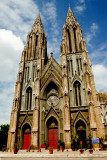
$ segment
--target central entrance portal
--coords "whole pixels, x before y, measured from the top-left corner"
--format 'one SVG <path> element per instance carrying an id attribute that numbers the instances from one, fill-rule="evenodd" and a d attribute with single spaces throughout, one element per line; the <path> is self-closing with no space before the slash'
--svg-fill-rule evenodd
<path id="1" fill-rule="evenodd" d="M 29 149 L 29 147 L 31 144 L 31 129 L 29 125 L 30 124 L 25 124 L 23 128 L 23 149 Z"/>
<path id="2" fill-rule="evenodd" d="M 86 141 L 86 127 L 85 123 L 81 120 L 79 120 L 76 125 L 76 132 L 79 137 L 79 145 L 81 140 L 82 141 L 82 145 L 85 149 Z"/>
<path id="3" fill-rule="evenodd" d="M 58 141 L 58 123 L 56 119 L 52 116 L 53 117 L 50 117 L 47 123 L 48 131 L 48 146 L 50 147 L 54 147 L 52 148 L 57 149 Z"/>

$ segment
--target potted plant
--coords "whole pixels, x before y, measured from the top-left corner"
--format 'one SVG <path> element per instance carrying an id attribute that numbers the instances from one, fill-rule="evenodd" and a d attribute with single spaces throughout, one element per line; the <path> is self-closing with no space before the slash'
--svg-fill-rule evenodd
<path id="1" fill-rule="evenodd" d="M 71 137 L 71 143 L 72 151 L 75 151 L 78 147 L 78 142 L 79 136 L 78 135 L 74 135 L 72 136 Z"/>
<path id="2" fill-rule="evenodd" d="M 18 150 L 17 143 L 15 143 L 14 146 L 14 154 L 17 154 Z"/>
<path id="3" fill-rule="evenodd" d="M 62 149 L 62 153 L 64 151 L 65 147 L 65 143 L 63 142 L 61 143 Z"/>
<path id="4" fill-rule="evenodd" d="M 87 141 L 87 148 L 89 149 L 89 153 L 91 153 L 92 155 L 93 152 L 91 140 L 91 135 L 89 135 Z"/>
<path id="5" fill-rule="evenodd" d="M 41 152 L 41 147 L 38 147 L 38 152 Z"/>
<path id="6" fill-rule="evenodd" d="M 2 148 L 2 152 L 6 151 L 5 150 L 5 148 Z"/>
<path id="7" fill-rule="evenodd" d="M 46 150 L 47 146 L 47 142 L 48 141 L 44 140 L 45 148 Z"/>
<path id="8" fill-rule="evenodd" d="M 80 149 L 81 147 L 80 152 L 81 154 L 85 152 L 84 151 L 82 148 L 82 141 L 80 141 Z"/>
<path id="9" fill-rule="evenodd" d="M 93 149 L 89 149 L 89 153 L 92 154 L 93 153 Z"/>
<path id="10" fill-rule="evenodd" d="M 80 152 L 81 154 L 85 152 L 84 151 L 83 149 L 80 149 Z"/>
<path id="11" fill-rule="evenodd" d="M 61 140 L 60 139 L 58 140 L 57 151 L 61 150 L 62 146 L 61 145 Z"/>
<path id="12" fill-rule="evenodd" d="M 32 145 L 30 145 L 29 148 L 29 153 L 32 148 Z"/>
<path id="13" fill-rule="evenodd" d="M 101 151 L 102 149 L 106 150 L 107 146 L 107 134 L 103 135 L 102 135 L 100 139 L 101 147 Z"/>
<path id="14" fill-rule="evenodd" d="M 4 145 L 3 144 L 2 152 L 6 151 L 7 149 L 8 148 Z"/>
<path id="15" fill-rule="evenodd" d="M 58 143 L 57 147 L 57 151 L 61 150 L 60 149 L 60 145 Z"/>
<path id="16" fill-rule="evenodd" d="M 52 154 L 53 154 L 53 147 L 49 147 L 49 153 Z"/>
<path id="17" fill-rule="evenodd" d="M 75 151 L 75 148 L 73 146 L 72 151 Z"/>

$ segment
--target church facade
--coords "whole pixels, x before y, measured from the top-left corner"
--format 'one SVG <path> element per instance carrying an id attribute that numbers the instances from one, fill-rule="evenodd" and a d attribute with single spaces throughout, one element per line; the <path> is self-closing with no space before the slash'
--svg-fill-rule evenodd
<path id="1" fill-rule="evenodd" d="M 71 137 L 76 134 L 80 136 L 80 140 L 86 139 L 90 134 L 94 138 L 98 138 L 105 133 L 105 129 L 101 117 L 101 110 L 96 88 L 95 86 L 94 77 L 92 70 L 91 63 L 89 59 L 88 52 L 86 48 L 86 44 L 83 37 L 81 28 L 74 15 L 70 7 L 69 7 L 62 33 L 62 37 L 60 60 L 60 64 L 55 60 L 52 53 L 50 58 L 47 57 L 47 42 L 46 37 L 40 16 L 38 16 L 32 28 L 27 37 L 27 41 L 22 54 L 21 60 L 19 66 L 19 71 L 17 76 L 17 80 L 15 88 L 15 95 L 13 101 L 13 105 L 11 114 L 10 125 L 8 136 L 8 142 L 7 146 L 9 149 L 13 149 L 16 142 L 19 148 L 26 149 L 31 145 L 39 147 L 46 142 L 49 147 L 57 148 L 58 140 L 65 143 L 65 148 L 71 148 Z"/>

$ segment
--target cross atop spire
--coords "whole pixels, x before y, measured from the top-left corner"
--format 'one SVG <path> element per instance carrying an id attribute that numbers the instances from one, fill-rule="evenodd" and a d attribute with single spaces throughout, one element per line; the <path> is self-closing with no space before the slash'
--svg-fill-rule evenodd
<path id="1" fill-rule="evenodd" d="M 50 53 L 52 58 L 53 55 L 53 52 Z"/>

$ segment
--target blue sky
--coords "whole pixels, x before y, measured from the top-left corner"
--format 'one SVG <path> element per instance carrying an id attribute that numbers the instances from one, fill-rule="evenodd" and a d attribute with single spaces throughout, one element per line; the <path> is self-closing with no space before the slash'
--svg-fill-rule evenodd
<path id="1" fill-rule="evenodd" d="M 15 89 L 15 84 L 17 77 L 18 69 L 22 51 L 26 42 L 26 37 L 28 33 L 31 29 L 36 18 L 39 12 L 40 12 L 45 32 L 47 37 L 48 47 L 48 55 L 52 50 L 54 53 L 54 58 L 60 63 L 60 46 L 62 38 L 62 28 L 65 22 L 68 10 L 69 3 L 74 14 L 82 29 L 84 38 L 86 42 L 87 48 L 91 62 L 92 63 L 96 86 L 98 91 L 102 92 L 103 91 L 107 91 L 107 30 L 106 32 L 107 24 L 107 0 L 49 0 L 24 0 L 26 1 L 18 0 L 4 0 L 0 2 L 0 61 L 1 59 L 0 66 L 0 124 L 4 124 L 9 123 L 10 119 L 10 114 L 11 112 Z"/>

